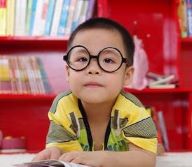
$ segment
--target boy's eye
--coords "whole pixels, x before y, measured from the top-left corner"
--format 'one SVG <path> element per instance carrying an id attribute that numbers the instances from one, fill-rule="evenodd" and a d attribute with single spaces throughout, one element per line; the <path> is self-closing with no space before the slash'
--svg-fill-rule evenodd
<path id="1" fill-rule="evenodd" d="M 105 58 L 103 61 L 105 62 L 103 63 L 114 63 L 114 61 L 113 60 L 109 58 Z"/>
<path id="2" fill-rule="evenodd" d="M 88 58 L 86 57 L 78 57 L 80 58 L 76 59 L 76 61 L 81 62 L 87 62 L 88 60 Z"/>

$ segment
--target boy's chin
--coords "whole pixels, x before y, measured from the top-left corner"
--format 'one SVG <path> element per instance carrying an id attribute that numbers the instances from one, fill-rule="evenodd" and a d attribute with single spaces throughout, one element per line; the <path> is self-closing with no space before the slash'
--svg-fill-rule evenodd
<path id="1" fill-rule="evenodd" d="M 93 104 L 103 103 L 105 100 L 105 98 L 103 97 L 101 97 L 101 95 L 96 96 L 91 95 L 87 96 L 83 96 L 79 98 L 86 103 Z"/>
<path id="2" fill-rule="evenodd" d="M 77 97 L 82 101 L 86 103 L 95 104 L 99 104 L 111 101 L 115 101 L 113 100 L 116 99 L 116 95 L 114 93 L 110 93 L 106 91 L 101 90 L 103 91 L 97 90 L 99 91 L 95 90 L 97 91 L 82 91 L 78 93 Z"/>

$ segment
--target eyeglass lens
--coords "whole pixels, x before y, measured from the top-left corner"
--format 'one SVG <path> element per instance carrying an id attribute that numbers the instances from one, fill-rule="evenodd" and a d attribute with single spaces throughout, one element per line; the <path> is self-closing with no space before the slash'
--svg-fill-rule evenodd
<path id="1" fill-rule="evenodd" d="M 122 62 L 122 57 L 119 51 L 114 48 L 112 48 L 108 47 L 110 48 L 106 48 L 99 52 L 97 59 L 99 66 L 105 71 L 111 72 L 116 70 L 121 66 Z M 93 56 L 92 57 L 86 48 L 80 46 L 72 48 L 68 54 L 68 62 L 70 67 L 76 70 L 81 70 L 85 68 L 89 65 L 90 61 L 90 60 Z"/>

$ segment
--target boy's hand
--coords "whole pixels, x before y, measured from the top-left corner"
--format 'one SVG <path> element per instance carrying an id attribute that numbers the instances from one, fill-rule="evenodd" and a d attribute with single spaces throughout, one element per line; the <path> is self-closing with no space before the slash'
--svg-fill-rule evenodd
<path id="1" fill-rule="evenodd" d="M 106 163 L 103 161 L 105 161 L 107 157 L 107 153 L 104 151 L 85 152 L 81 151 L 71 151 L 73 152 L 68 152 L 63 154 L 59 159 L 60 160 L 67 162 L 71 162 L 79 164 L 81 164 L 93 167 L 100 167 L 104 165 L 102 164 Z"/>
<path id="2" fill-rule="evenodd" d="M 62 150 L 56 147 L 49 147 L 51 148 L 47 148 L 38 153 L 33 159 L 32 161 L 38 161 L 42 160 L 57 159 L 55 160 L 59 159 L 59 157 L 63 154 Z"/>

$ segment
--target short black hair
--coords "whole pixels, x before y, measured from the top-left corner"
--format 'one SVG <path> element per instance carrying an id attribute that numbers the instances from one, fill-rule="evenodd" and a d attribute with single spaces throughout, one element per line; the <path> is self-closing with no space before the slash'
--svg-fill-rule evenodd
<path id="1" fill-rule="evenodd" d="M 96 17 L 88 20 L 79 25 L 72 33 L 68 41 L 68 49 L 70 48 L 73 41 L 76 35 L 79 31 L 88 29 L 97 28 L 105 29 L 109 30 L 113 30 L 117 31 L 121 35 L 124 45 L 125 50 L 127 55 L 128 61 L 128 66 L 134 65 L 133 64 L 133 57 L 135 48 L 133 39 L 132 37 L 126 28 L 125 28 L 120 24 L 113 20 L 106 18 L 100 17 Z"/>

